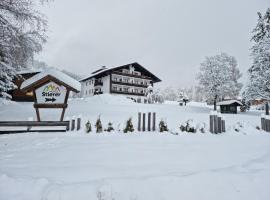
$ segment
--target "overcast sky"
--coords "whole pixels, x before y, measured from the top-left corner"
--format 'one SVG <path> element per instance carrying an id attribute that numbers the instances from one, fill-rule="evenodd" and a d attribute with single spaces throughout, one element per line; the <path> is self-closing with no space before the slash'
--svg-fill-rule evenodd
<path id="1" fill-rule="evenodd" d="M 270 0 L 150 0 L 55 0 L 41 10 L 47 15 L 49 27 L 48 34 L 49 38 L 47 43 L 37 59 L 47 62 L 47 64 L 85 76 L 101 66 L 115 66 L 127 64 L 133 62 L 138 62 L 154 73 L 162 80 L 161 87 L 170 86 L 183 87 L 195 84 L 195 77 L 205 56 L 209 56 L 225 52 L 236 57 L 241 70 L 244 74 L 251 64 L 249 53 L 251 32 L 257 21 L 257 11 L 265 12 L 270 5 Z"/>

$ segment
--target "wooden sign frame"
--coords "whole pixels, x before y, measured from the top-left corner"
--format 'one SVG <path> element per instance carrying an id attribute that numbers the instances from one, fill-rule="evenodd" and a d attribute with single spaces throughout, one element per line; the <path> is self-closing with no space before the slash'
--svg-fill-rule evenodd
<path id="1" fill-rule="evenodd" d="M 70 91 L 79 92 L 74 88 L 59 80 L 51 75 L 48 75 L 35 82 L 23 89 L 24 92 L 31 91 L 33 92 L 34 98 L 34 106 L 36 113 L 37 119 L 40 123 L 41 119 L 39 109 L 42 108 L 47 109 L 49 108 L 62 109 L 61 115 L 60 117 L 60 121 L 63 121 L 65 112 L 68 105 L 67 103 L 70 92 Z M 49 104 L 45 103 L 38 103 L 37 99 L 36 90 L 48 83 L 50 82 L 53 82 L 58 85 L 60 86 L 64 86 L 66 90 L 66 93 L 64 99 L 64 103 L 53 103 Z"/>

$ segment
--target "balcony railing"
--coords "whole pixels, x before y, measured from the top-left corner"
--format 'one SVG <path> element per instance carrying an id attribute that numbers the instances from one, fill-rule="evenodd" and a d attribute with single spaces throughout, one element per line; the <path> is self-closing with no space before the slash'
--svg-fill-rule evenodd
<path id="1" fill-rule="evenodd" d="M 99 91 L 95 91 L 94 94 L 95 95 L 103 94 L 103 92 Z"/>
<path id="2" fill-rule="evenodd" d="M 144 93 L 136 92 L 122 91 L 112 89 L 111 92 L 114 93 L 120 94 L 133 95 L 141 96 L 145 96 L 145 94 Z"/>
<path id="3" fill-rule="evenodd" d="M 95 81 L 94 84 L 94 86 L 103 86 L 103 82 L 99 81 Z"/>
<path id="4" fill-rule="evenodd" d="M 126 76 L 132 77 L 145 79 L 150 80 L 152 80 L 150 77 L 142 75 L 133 74 L 129 73 L 125 73 L 121 71 L 113 71 L 113 74 L 116 74 Z"/>
<path id="5" fill-rule="evenodd" d="M 145 84 L 139 84 L 138 82 L 138 84 L 133 82 L 133 83 L 121 81 L 112 80 L 112 83 L 115 84 L 125 85 L 139 87 L 147 88 L 149 86 Z"/>

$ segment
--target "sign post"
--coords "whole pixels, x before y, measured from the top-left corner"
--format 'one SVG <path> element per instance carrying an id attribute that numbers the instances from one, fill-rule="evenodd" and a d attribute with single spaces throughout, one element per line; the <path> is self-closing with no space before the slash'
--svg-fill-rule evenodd
<path id="1" fill-rule="evenodd" d="M 36 111 L 37 121 L 41 121 L 40 113 L 40 109 L 62 109 L 61 115 L 59 120 L 63 122 L 65 111 L 68 105 L 67 103 L 70 91 L 78 93 L 81 87 L 80 83 L 67 75 L 59 71 L 55 70 L 49 70 L 49 72 L 43 72 L 34 76 L 27 80 L 22 83 L 21 90 L 25 92 L 33 91 L 34 95 L 34 107 Z"/>

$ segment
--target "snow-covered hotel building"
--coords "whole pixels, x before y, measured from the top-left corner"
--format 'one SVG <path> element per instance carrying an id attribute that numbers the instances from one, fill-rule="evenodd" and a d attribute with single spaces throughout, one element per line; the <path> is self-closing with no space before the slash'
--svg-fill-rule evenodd
<path id="1" fill-rule="evenodd" d="M 146 98 L 146 93 L 148 86 L 161 81 L 159 78 L 136 62 L 129 64 L 125 65 L 111 68 L 103 67 L 91 73 L 91 75 L 80 80 L 82 88 L 81 91 L 81 97 L 86 97 L 106 93 L 118 95 L 124 95 L 138 102 L 144 102 Z"/>

